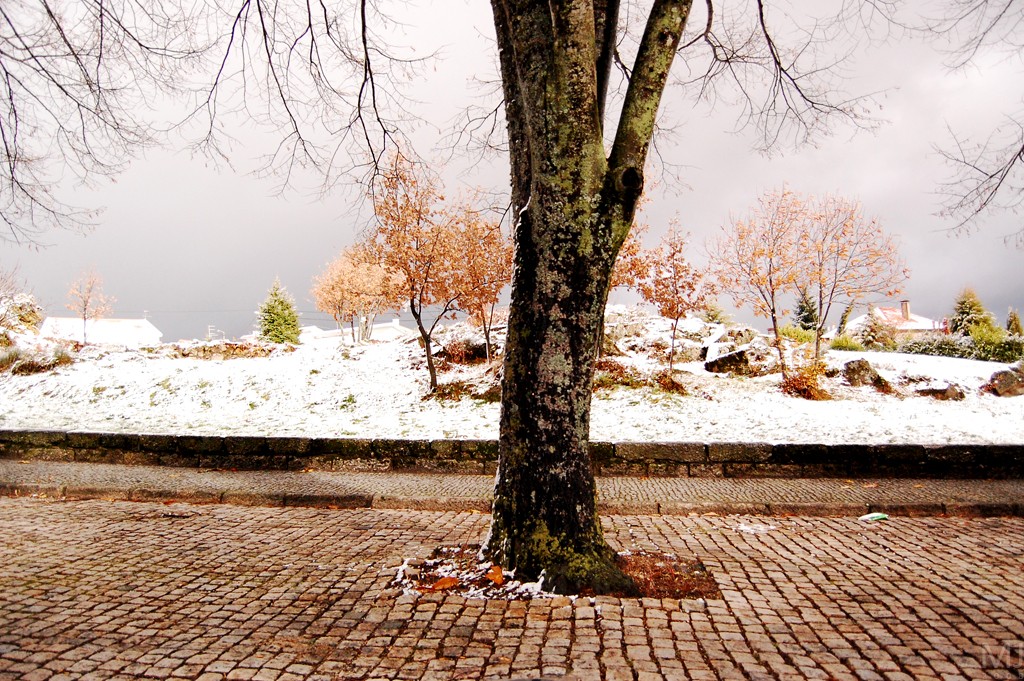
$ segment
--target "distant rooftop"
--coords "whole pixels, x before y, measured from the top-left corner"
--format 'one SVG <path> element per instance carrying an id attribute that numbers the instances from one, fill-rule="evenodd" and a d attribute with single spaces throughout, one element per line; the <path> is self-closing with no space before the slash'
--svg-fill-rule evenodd
<path id="1" fill-rule="evenodd" d="M 137 347 L 161 344 L 162 333 L 147 319 L 125 319 L 109 318 L 87 321 L 84 326 L 85 336 L 83 341 L 83 323 L 80 318 L 48 317 L 43 322 L 39 332 L 41 337 L 81 342 L 87 341 L 92 344 L 108 344 Z"/>
<path id="2" fill-rule="evenodd" d="M 937 321 L 923 316 L 911 313 L 909 301 L 901 301 L 900 307 L 879 307 L 869 306 L 869 312 L 850 320 L 847 325 L 847 330 L 853 332 L 861 328 L 867 323 L 868 313 L 880 318 L 884 323 L 901 332 L 913 332 L 938 331 L 943 329 L 942 321 Z"/>

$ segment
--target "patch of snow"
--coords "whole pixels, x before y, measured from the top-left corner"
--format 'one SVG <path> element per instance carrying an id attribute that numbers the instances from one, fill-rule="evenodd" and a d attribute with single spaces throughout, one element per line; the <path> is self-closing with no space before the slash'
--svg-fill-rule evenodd
<path id="1" fill-rule="evenodd" d="M 776 529 L 776 526 L 768 524 L 753 524 L 741 523 L 734 528 L 737 532 L 754 535 L 764 534 Z"/>
<path id="2" fill-rule="evenodd" d="M 456 401 L 427 400 L 428 378 L 422 351 L 414 340 L 375 341 L 354 346 L 334 334 L 312 334 L 293 352 L 277 352 L 268 357 L 209 360 L 169 357 L 160 352 L 96 346 L 83 347 L 74 364 L 29 377 L 0 373 L 0 428 L 184 434 L 447 439 L 490 439 L 498 436 L 499 405 L 466 397 Z M 823 381 L 834 400 L 815 403 L 781 393 L 779 374 L 746 378 L 708 373 L 701 362 L 677 364 L 679 379 L 690 392 L 685 396 L 650 388 L 618 388 L 594 394 L 590 436 L 597 441 L 642 441 L 812 443 L 884 443 L 959 444 L 1024 442 L 1024 398 L 1000 398 L 978 390 L 1004 363 L 888 353 L 828 351 L 827 364 L 838 369 L 851 359 L 866 358 L 900 393 L 886 396 L 869 387 L 849 387 L 841 376 Z M 956 383 L 967 393 L 963 401 L 940 401 L 914 394 L 915 387 Z M 489 368 L 481 363 L 440 374 L 440 380 L 482 381 Z M 664 366 L 639 350 L 619 359 L 646 372 Z M 667 334 L 663 320 L 653 320 L 647 334 Z M 41 339 L 24 337 L 24 344 L 38 344 Z"/>

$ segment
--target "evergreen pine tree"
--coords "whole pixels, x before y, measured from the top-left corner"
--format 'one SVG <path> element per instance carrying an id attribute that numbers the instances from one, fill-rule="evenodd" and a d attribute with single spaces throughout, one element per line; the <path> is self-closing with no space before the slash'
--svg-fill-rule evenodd
<path id="1" fill-rule="evenodd" d="M 299 335 L 298 314 L 295 308 L 294 300 L 281 285 L 276 278 L 274 283 L 258 312 L 259 336 L 260 340 L 277 343 L 299 343 Z"/>
<path id="2" fill-rule="evenodd" d="M 805 289 L 801 289 L 799 295 L 794 313 L 793 321 L 798 328 L 812 331 L 818 329 L 819 319 L 817 305 Z"/>
<path id="3" fill-rule="evenodd" d="M 705 323 L 712 324 L 717 323 L 722 324 L 726 324 L 730 321 L 730 317 L 720 305 L 715 301 L 711 301 L 700 315 L 700 317 Z"/>
<path id="4" fill-rule="evenodd" d="M 987 311 L 974 290 L 966 287 L 961 293 L 955 303 L 953 313 L 949 320 L 949 329 L 951 333 L 967 335 L 972 327 L 978 326 L 988 329 L 995 328 L 994 316 Z"/>
<path id="5" fill-rule="evenodd" d="M 869 308 L 867 318 L 858 335 L 858 339 L 867 349 L 879 351 L 890 351 L 896 349 L 896 332 L 874 308 Z"/>
<path id="6" fill-rule="evenodd" d="M 1015 309 L 1010 308 L 1007 318 L 1006 327 L 1007 332 L 1011 335 L 1020 336 L 1024 336 L 1024 331 L 1019 314 Z"/>

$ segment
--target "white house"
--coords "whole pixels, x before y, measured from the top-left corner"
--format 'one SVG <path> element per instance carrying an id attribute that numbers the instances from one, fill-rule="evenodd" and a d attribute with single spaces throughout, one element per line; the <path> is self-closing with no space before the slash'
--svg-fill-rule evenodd
<path id="1" fill-rule="evenodd" d="M 944 322 L 933 320 L 910 312 L 910 304 L 908 300 L 902 300 L 899 308 L 869 306 L 868 313 L 849 320 L 846 326 L 846 331 L 851 334 L 856 334 L 866 325 L 869 314 L 880 318 L 887 325 L 893 328 L 897 333 L 906 334 L 916 334 L 944 330 Z"/>
<path id="2" fill-rule="evenodd" d="M 371 335 L 371 340 L 382 341 L 403 340 L 411 337 L 418 336 L 418 331 L 401 325 L 399 319 L 395 318 L 388 322 L 375 323 Z"/>
<path id="3" fill-rule="evenodd" d="M 162 333 L 147 319 L 124 319 L 106 318 L 87 321 L 84 326 L 85 336 L 83 341 L 83 321 L 79 318 L 49 317 L 44 320 L 40 330 L 40 336 L 46 338 L 75 341 L 80 343 L 86 341 L 91 344 L 109 344 L 135 348 L 161 344 Z"/>

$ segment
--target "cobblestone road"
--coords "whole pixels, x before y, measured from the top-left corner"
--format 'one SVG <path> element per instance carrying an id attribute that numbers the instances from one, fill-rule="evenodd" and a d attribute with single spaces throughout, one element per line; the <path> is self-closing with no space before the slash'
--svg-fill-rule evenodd
<path id="1" fill-rule="evenodd" d="M 665 551 L 700 557 L 720 585 L 723 597 L 701 607 L 679 600 L 587 598 L 515 602 L 472 600 L 452 595 L 403 595 L 388 587 L 396 568 L 404 558 L 425 557 L 435 546 L 481 541 L 489 518 L 481 513 L 255 507 L 0 498 L 0 679 L 255 679 L 269 681 L 384 679 L 502 679 L 540 676 L 642 681 L 657 679 L 1021 679 L 1024 671 L 1024 519 L 900 518 L 870 525 L 851 519 L 796 518 L 611 516 L 603 519 L 609 540 L 619 548 Z"/>

